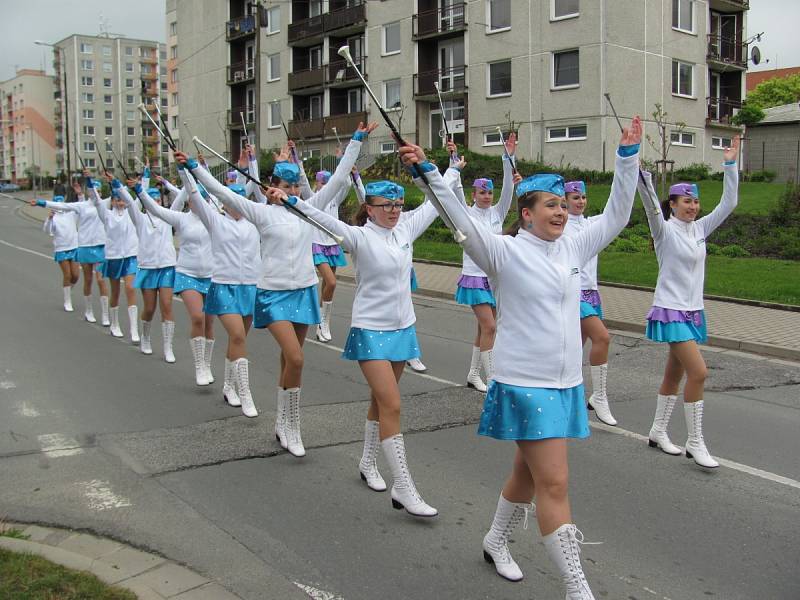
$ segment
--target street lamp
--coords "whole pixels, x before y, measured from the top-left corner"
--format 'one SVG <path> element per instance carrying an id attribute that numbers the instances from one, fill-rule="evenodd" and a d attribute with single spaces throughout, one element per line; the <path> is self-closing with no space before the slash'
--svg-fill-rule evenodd
<path id="1" fill-rule="evenodd" d="M 59 57 L 62 64 L 63 94 L 63 99 L 65 126 L 65 133 L 63 145 L 66 155 L 66 163 L 68 180 L 71 180 L 71 173 L 72 175 L 71 165 L 69 143 L 69 114 L 67 88 L 66 58 L 62 47 L 39 40 L 35 40 L 34 44 L 53 48 L 56 53 L 60 55 Z"/>

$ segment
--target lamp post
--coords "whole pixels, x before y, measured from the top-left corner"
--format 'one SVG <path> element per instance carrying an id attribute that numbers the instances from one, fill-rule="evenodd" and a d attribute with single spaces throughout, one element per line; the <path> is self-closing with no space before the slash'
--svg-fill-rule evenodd
<path id="1" fill-rule="evenodd" d="M 66 165 L 68 182 L 70 182 L 72 172 L 69 145 L 69 114 L 67 88 L 66 57 L 62 47 L 39 40 L 35 40 L 34 44 L 53 48 L 59 59 L 62 65 L 63 104 L 65 124 L 65 132 L 63 145 L 66 155 Z"/>

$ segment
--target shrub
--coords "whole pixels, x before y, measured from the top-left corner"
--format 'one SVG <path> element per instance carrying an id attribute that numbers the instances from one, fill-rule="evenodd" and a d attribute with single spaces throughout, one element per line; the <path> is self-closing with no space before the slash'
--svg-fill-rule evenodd
<path id="1" fill-rule="evenodd" d="M 750 252 L 745 249 L 739 245 L 736 244 L 733 244 L 722 247 L 720 253 L 724 256 L 732 258 L 736 258 L 750 256 Z"/>
<path id="2" fill-rule="evenodd" d="M 706 253 L 709 255 L 719 255 L 721 252 L 721 248 L 722 247 L 717 244 L 711 243 L 706 243 Z"/>
<path id="3" fill-rule="evenodd" d="M 778 202 L 770 212 L 770 220 L 777 225 L 783 225 L 800 224 L 800 186 L 788 183 Z"/>
<path id="4" fill-rule="evenodd" d="M 694 163 L 676 170 L 673 172 L 673 179 L 676 181 L 688 181 L 692 182 L 707 179 L 710 177 L 710 170 L 709 166 L 703 163 Z"/>
<path id="5" fill-rule="evenodd" d="M 768 170 L 760 170 L 758 171 L 754 171 L 747 173 L 742 173 L 741 180 L 748 182 L 772 182 L 775 178 L 777 176 L 776 172 Z"/>
<path id="6" fill-rule="evenodd" d="M 649 241 L 646 239 L 639 237 L 625 238 L 619 237 L 611 244 L 610 249 L 615 251 L 629 253 L 633 253 L 646 252 L 650 250 Z"/>

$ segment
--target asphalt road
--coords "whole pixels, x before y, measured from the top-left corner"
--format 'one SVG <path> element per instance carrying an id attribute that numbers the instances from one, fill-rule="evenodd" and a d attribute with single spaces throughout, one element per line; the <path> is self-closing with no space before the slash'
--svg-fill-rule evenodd
<path id="1" fill-rule="evenodd" d="M 421 298 L 416 302 L 420 339 L 429 376 L 403 376 L 404 420 L 411 471 L 424 498 L 441 511 L 438 519 L 421 522 L 391 508 L 388 495 L 371 492 L 359 481 L 357 469 L 368 390 L 356 366 L 340 359 L 337 350 L 313 342 L 307 345 L 302 418 L 307 457 L 298 460 L 282 452 L 272 437 L 278 352 L 268 333 L 255 330 L 248 339 L 255 399 L 262 416 L 248 420 L 221 402 L 222 341 L 215 351 L 216 385 L 201 390 L 194 386 L 185 312 L 176 302 L 176 365 L 161 361 L 159 329 L 155 326 L 154 355 L 146 358 L 136 348 L 81 320 L 79 288 L 73 294 L 76 313 L 61 310 L 60 278 L 49 239 L 37 223 L 19 215 L 19 202 L 0 200 L 0 518 L 65 526 L 95 532 L 165 555 L 217 580 L 243 598 L 393 599 L 410 598 L 563 598 L 534 522 L 514 534 L 512 552 L 527 577 L 519 584 L 504 582 L 482 560 L 480 544 L 510 464 L 513 446 L 475 435 L 482 397 L 460 386 L 466 373 L 474 324 L 470 312 L 449 302 Z M 640 437 L 648 432 L 665 349 L 635 337 L 615 336 L 608 383 L 619 428 L 594 428 L 591 439 L 571 444 L 571 496 L 575 520 L 588 541 L 604 543 L 581 548 L 585 568 L 596 597 L 614 599 L 800 599 L 800 551 L 800 365 L 710 349 L 705 437 L 713 454 L 726 459 L 721 468 L 708 473 L 682 457 L 674 458 L 648 448 Z M 339 285 L 334 312 L 332 345 L 341 345 L 349 323 L 352 286 Z M 685 442 L 684 419 L 676 409 L 671 430 L 674 442 Z M 388 480 L 389 471 L 381 456 L 378 463 Z"/>

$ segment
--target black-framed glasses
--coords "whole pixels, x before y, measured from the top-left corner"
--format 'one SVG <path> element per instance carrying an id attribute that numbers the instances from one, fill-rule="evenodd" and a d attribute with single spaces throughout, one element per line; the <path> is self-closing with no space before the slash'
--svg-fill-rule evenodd
<path id="1" fill-rule="evenodd" d="M 384 212 L 389 213 L 395 210 L 402 211 L 404 206 L 404 201 L 399 201 L 395 202 L 390 202 L 379 204 L 367 204 L 370 206 L 377 208 L 379 207 L 383 209 Z"/>

